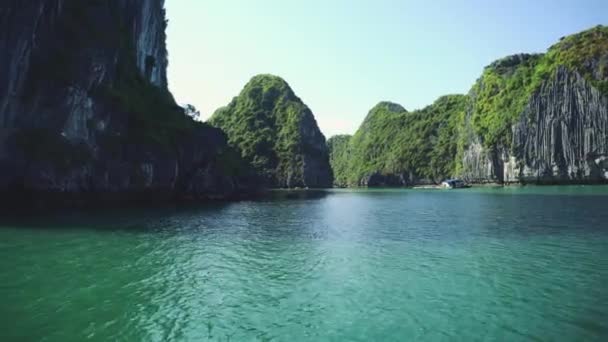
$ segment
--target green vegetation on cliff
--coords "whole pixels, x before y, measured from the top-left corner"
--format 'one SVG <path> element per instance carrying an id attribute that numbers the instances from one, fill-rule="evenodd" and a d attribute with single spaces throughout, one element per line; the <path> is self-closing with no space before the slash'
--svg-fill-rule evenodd
<path id="1" fill-rule="evenodd" d="M 272 187 L 326 187 L 332 184 L 325 138 L 319 130 L 312 112 L 294 93 L 287 83 L 281 78 L 270 75 L 258 75 L 251 79 L 241 92 L 228 106 L 218 109 L 209 121 L 212 125 L 223 129 L 227 134 L 231 145 L 239 149 L 243 157 L 250 162 L 259 175 L 263 176 Z"/>
<path id="2" fill-rule="evenodd" d="M 128 21 L 120 21 L 112 25 L 100 26 L 105 22 L 112 22 L 124 15 L 118 2 L 94 0 L 66 0 L 57 18 L 56 31 L 48 33 L 55 35 L 44 48 L 44 54 L 34 56 L 31 68 L 27 76 L 25 101 L 37 93 L 49 88 L 66 89 L 76 85 L 91 92 L 95 98 L 99 98 L 124 114 L 127 122 L 127 134 L 110 134 L 103 139 L 105 143 L 117 146 L 127 142 L 132 143 L 157 144 L 167 148 L 173 148 L 178 140 L 198 126 L 205 125 L 193 120 L 185 114 L 183 108 L 177 105 L 171 93 L 165 88 L 152 84 L 137 66 L 136 47 Z M 73 53 L 80 50 L 93 51 L 102 56 L 109 51 L 116 52 L 115 70 L 104 70 L 108 74 L 102 82 L 91 89 L 85 88 L 92 86 L 82 80 L 88 81 L 95 63 L 100 63 L 92 58 L 83 58 L 82 54 Z M 163 67 L 150 55 L 146 62 L 150 68 Z M 160 39 L 165 41 L 164 30 Z M 54 145 L 58 145 L 61 141 L 56 141 Z"/>
<path id="3" fill-rule="evenodd" d="M 340 187 L 344 187 L 348 186 L 348 178 L 350 163 L 350 159 L 351 155 L 350 146 L 351 135 L 336 135 L 327 140 L 327 144 L 330 158 L 330 162 L 334 175 L 334 184 Z"/>
<path id="4" fill-rule="evenodd" d="M 410 113 L 397 104 L 382 102 L 372 109 L 354 136 L 338 136 L 329 140 L 331 160 L 335 175 L 335 183 L 340 186 L 373 184 L 388 185 L 404 185 L 423 182 L 437 182 L 446 177 L 462 175 L 465 152 L 472 142 L 479 140 L 485 149 L 483 153 L 513 148 L 513 124 L 531 119 L 521 117 L 534 95 L 539 93 L 541 89 L 557 81 L 556 77 L 560 68 L 577 73 L 604 95 L 608 96 L 608 27 L 598 26 L 589 30 L 563 38 L 544 54 L 520 54 L 503 58 L 486 67 L 468 95 L 454 95 L 441 97 L 433 105 Z M 476 161 L 484 165 L 488 165 L 482 156 Z M 370 177 L 377 177 L 373 182 Z"/>
<path id="5" fill-rule="evenodd" d="M 473 128 L 487 149 L 496 146 L 512 147 L 512 134 L 511 127 L 520 117 L 531 96 L 547 81 L 554 77 L 559 67 L 564 67 L 571 71 L 577 72 L 604 94 L 608 95 L 608 27 L 599 26 L 577 34 L 562 38 L 560 42 L 554 45 L 544 54 L 527 55 L 525 54 L 510 56 L 497 61 L 486 67 L 481 77 L 473 87 L 471 93 L 473 104 L 471 116 Z"/>
<path id="6" fill-rule="evenodd" d="M 412 112 L 408 112 L 399 105 L 383 101 L 372 109 L 354 136 L 346 141 L 345 137 L 330 138 L 331 145 L 330 149 L 336 184 L 343 186 L 360 184 L 363 178 L 372 174 L 391 175 L 405 174 L 413 180 L 425 179 L 438 181 L 453 174 L 456 168 L 457 140 L 458 130 L 464 118 L 466 99 L 465 95 L 448 95 L 440 98 L 433 104 L 423 109 Z"/>
<path id="7" fill-rule="evenodd" d="M 128 0 L 69 0 L 55 1 L 7 1 L 1 4 L 3 34 L 0 58 L 7 67 L 0 80 L 7 92 L 0 94 L 0 116 L 5 128 L 0 143 L 0 163 L 3 167 L 0 190 L 21 194 L 28 203 L 39 195 L 44 198 L 49 194 L 75 202 L 102 199 L 149 200 L 226 198 L 256 190 L 257 180 L 250 172 L 249 164 L 243 162 L 239 151 L 228 146 L 226 136 L 221 130 L 194 120 L 175 101 L 167 87 L 166 15 L 163 0 L 136 1 Z"/>
<path id="8" fill-rule="evenodd" d="M 195 127 L 205 125 L 204 123 L 197 122 L 185 114 L 184 109 L 177 105 L 171 93 L 152 84 L 143 78 L 134 61 L 135 56 L 131 55 L 131 49 L 126 49 L 118 66 L 116 82 L 103 88 L 103 95 L 119 110 L 125 112 L 128 116 L 129 139 L 137 142 L 152 143 L 167 147 L 173 147 L 178 139 L 191 132 Z"/>
<path id="9" fill-rule="evenodd" d="M 476 132 L 482 139 L 483 143 L 488 147 L 498 144 L 507 145 L 511 144 L 511 126 L 519 117 L 530 96 L 530 86 L 535 75 L 535 68 L 542 55 L 514 55 L 497 61 L 485 68 L 481 77 L 473 87 L 471 93 L 473 101 L 472 122 Z"/>
<path id="10" fill-rule="evenodd" d="M 542 79 L 556 71 L 558 66 L 564 66 L 579 73 L 589 81 L 595 87 L 608 97 L 608 27 L 599 25 L 591 29 L 572 35 L 563 38 L 556 44 L 550 48 L 541 61 L 537 69 L 537 74 L 536 81 Z"/>
<path id="11" fill-rule="evenodd" d="M 148 81 L 136 64 L 137 60 L 135 42 L 128 36 L 126 27 L 121 27 L 114 40 L 119 44 L 119 53 L 116 74 L 113 84 L 106 85 L 101 90 L 101 94 L 105 97 L 119 109 L 128 115 L 128 121 L 129 139 L 135 142 L 151 143 L 158 144 L 167 148 L 172 148 L 176 146 L 181 138 L 190 133 L 197 127 L 205 126 L 205 124 L 194 120 L 186 114 L 183 108 L 177 105 L 171 93 L 165 88 L 160 87 Z M 146 69 L 160 67 L 154 57 L 148 56 L 146 60 Z M 163 30 L 162 41 L 167 40 Z"/>
<path id="12" fill-rule="evenodd" d="M 370 110 L 364 121 L 352 138 L 350 145 L 352 151 L 352 155 L 350 159 L 350 164 L 346 178 L 349 184 L 358 184 L 361 178 L 367 174 L 376 172 L 387 173 L 394 173 L 398 172 L 399 145 L 397 146 L 400 134 L 402 136 L 406 134 L 406 119 L 407 111 L 400 105 L 388 102 L 381 102 Z"/>

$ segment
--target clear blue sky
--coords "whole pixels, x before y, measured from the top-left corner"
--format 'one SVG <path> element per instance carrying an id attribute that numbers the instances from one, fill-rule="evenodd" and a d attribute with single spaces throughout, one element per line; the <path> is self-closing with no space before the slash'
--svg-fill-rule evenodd
<path id="1" fill-rule="evenodd" d="M 481 73 L 484 66 L 501 57 L 520 52 L 542 52 L 562 36 L 580 31 L 599 24 L 608 24 L 608 0 L 540 0 L 486 1 L 354 0 L 166 0 L 169 22 L 168 35 L 170 87 L 179 103 L 191 103 L 198 107 L 205 119 L 237 95 L 248 80 L 256 74 L 269 73 L 283 77 L 313 111 L 321 129 L 327 137 L 340 133 L 354 133 L 370 108 L 382 100 L 394 101 L 411 110 L 430 104 L 439 96 L 452 93 L 466 93 Z"/>

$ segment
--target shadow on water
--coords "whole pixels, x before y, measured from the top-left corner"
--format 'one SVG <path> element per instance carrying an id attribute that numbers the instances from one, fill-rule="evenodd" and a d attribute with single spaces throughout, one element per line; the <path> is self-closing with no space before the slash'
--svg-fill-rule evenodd
<path id="1" fill-rule="evenodd" d="M 0 229 L 10 228 L 52 230 L 67 230 L 90 229 L 104 231 L 152 232 L 162 230 L 179 229 L 179 223 L 189 220 L 194 221 L 209 217 L 220 216 L 233 206 L 242 204 L 271 203 L 294 201 L 316 200 L 325 198 L 330 193 L 325 190 L 273 190 L 253 199 L 234 201 L 214 201 L 142 204 L 132 203 L 123 203 L 119 205 L 111 205 L 73 209 L 69 208 L 63 208 L 43 211 L 23 209 L 16 211 L 1 211 L 0 216 Z"/>
<path id="2" fill-rule="evenodd" d="M 276 190 L 272 190 L 268 192 L 263 196 L 257 197 L 259 198 L 253 200 L 253 202 L 270 202 L 274 201 L 297 200 L 313 200 L 322 199 L 333 193 L 331 189 L 298 189 L 294 190 L 286 189 L 278 189 Z"/>
<path id="3" fill-rule="evenodd" d="M 529 187 L 479 188 L 460 190 L 366 189 L 274 190 L 254 199 L 229 202 L 223 201 L 196 203 L 192 202 L 149 205 L 139 205 L 129 204 L 118 207 L 96 207 L 58 210 L 44 213 L 36 212 L 0 213 L 0 229 L 81 230 L 140 232 L 200 232 L 208 230 L 220 229 L 226 232 L 237 229 L 241 235 L 244 230 L 259 232 L 267 229 L 266 224 L 275 222 L 272 234 L 301 229 L 292 227 L 312 220 L 328 210 L 335 216 L 342 210 L 350 217 L 353 207 L 358 207 L 360 211 L 368 213 L 357 225 L 372 218 L 381 217 L 391 210 L 404 218 L 400 222 L 409 222 L 420 213 L 428 213 L 420 216 L 423 221 L 437 217 L 433 212 L 449 213 L 452 220 L 461 217 L 483 221 L 494 232 L 504 231 L 500 227 L 511 227 L 511 222 L 518 222 L 517 226 L 526 231 L 534 231 L 527 219 L 545 215 L 543 222 L 554 222 L 554 226 L 561 227 L 568 221 L 567 216 L 577 213 L 586 215 L 585 223 L 594 229 L 600 229 L 603 216 L 599 214 L 608 203 L 608 187 L 588 187 L 576 186 L 554 187 Z"/>
<path id="4" fill-rule="evenodd" d="M 220 212 L 234 203 L 220 201 L 220 202 L 169 204 L 143 206 L 139 205 L 127 205 L 120 207 L 111 207 L 68 209 L 60 209 L 52 211 L 28 213 L 24 211 L 10 214 L 4 213 L 0 216 L 0 229 L 7 228 L 17 228 L 49 230 L 64 230 L 91 229 L 103 231 L 129 230 L 134 232 L 154 230 L 164 221 L 171 221 L 173 218 L 183 216 L 205 215 Z"/>

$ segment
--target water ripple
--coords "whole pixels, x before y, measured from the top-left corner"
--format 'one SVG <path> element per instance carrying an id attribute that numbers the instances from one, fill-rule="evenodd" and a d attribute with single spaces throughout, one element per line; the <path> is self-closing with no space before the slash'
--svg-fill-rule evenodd
<path id="1" fill-rule="evenodd" d="M 169 212 L 160 216 L 146 213 L 127 214 L 117 223 L 92 216 L 83 216 L 86 220 L 64 229 L 44 230 L 6 227 L 0 230 L 0 293 L 5 300 L 0 310 L 4 340 L 149 340 L 153 341 L 182 340 L 304 340 L 398 341 L 403 340 L 608 340 L 608 230 L 600 223 L 608 222 L 607 195 L 589 196 L 587 188 L 585 194 L 551 192 L 539 194 L 492 191 L 470 192 L 425 192 L 395 191 L 381 192 L 339 191 L 322 196 L 294 200 L 243 202 L 210 209 Z M 97 229 L 110 223 L 115 229 Z"/>

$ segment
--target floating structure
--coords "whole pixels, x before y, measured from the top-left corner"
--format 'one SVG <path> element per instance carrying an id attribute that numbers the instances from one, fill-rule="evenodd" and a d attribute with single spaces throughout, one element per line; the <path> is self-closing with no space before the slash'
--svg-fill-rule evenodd
<path id="1" fill-rule="evenodd" d="M 461 188 L 466 188 L 471 187 L 462 180 L 458 179 L 450 179 L 442 182 L 441 187 L 442 185 L 442 188 L 452 189 Z"/>

